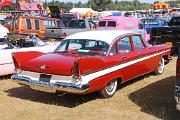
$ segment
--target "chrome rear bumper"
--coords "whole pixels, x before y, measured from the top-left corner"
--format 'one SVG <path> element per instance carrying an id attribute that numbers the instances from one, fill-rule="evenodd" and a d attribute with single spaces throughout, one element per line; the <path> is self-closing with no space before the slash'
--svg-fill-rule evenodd
<path id="1" fill-rule="evenodd" d="M 11 77 L 13 80 L 14 81 L 21 85 L 24 85 L 29 87 L 34 90 L 37 90 L 46 92 L 55 93 L 59 91 L 60 93 L 60 91 L 64 92 L 73 93 L 80 94 L 87 93 L 89 89 L 89 85 L 87 84 L 82 85 L 82 84 L 69 83 L 61 82 L 52 83 L 48 83 L 33 81 L 31 78 L 27 77 L 20 76 L 17 74 L 13 74 Z"/>

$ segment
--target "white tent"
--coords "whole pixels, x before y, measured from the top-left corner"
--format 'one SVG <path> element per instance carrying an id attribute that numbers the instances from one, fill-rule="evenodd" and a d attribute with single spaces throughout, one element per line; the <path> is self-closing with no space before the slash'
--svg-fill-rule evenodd
<path id="1" fill-rule="evenodd" d="M 84 15 L 89 12 L 91 12 L 93 14 L 96 12 L 90 8 L 73 8 L 68 12 L 73 13 L 77 13 L 83 15 Z"/>

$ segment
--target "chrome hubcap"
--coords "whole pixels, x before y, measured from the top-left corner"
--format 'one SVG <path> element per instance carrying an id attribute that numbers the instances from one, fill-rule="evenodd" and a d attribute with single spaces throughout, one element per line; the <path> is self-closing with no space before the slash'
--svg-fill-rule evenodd
<path id="1" fill-rule="evenodd" d="M 115 83 L 116 82 L 113 81 L 109 82 L 106 86 L 106 88 L 107 92 L 112 92 L 114 88 L 115 84 Z"/>
<path id="2" fill-rule="evenodd" d="M 164 60 L 162 58 L 160 62 L 159 61 L 158 69 L 159 73 L 162 73 L 164 69 Z"/>

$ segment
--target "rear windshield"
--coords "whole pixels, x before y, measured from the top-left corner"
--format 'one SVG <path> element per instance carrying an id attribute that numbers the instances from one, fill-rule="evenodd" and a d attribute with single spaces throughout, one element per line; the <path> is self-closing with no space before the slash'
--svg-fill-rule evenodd
<path id="1" fill-rule="evenodd" d="M 68 39 L 70 40 L 65 40 L 61 42 L 61 43 L 55 51 L 55 52 L 60 53 L 70 53 L 68 52 L 75 54 L 80 54 L 94 56 L 104 56 L 106 55 L 109 48 L 109 44 L 105 43 L 106 42 L 96 40 L 76 39 Z"/>
<path id="2" fill-rule="evenodd" d="M 68 27 L 75 28 L 86 28 L 85 21 L 83 20 L 71 20 L 68 25 Z"/>

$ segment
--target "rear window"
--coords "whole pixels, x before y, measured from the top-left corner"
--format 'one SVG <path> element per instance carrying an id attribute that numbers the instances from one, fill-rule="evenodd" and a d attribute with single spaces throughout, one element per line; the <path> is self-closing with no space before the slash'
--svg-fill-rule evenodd
<path id="1" fill-rule="evenodd" d="M 116 22 L 114 21 L 108 21 L 108 25 L 106 26 L 111 27 L 116 27 Z"/>
<path id="2" fill-rule="evenodd" d="M 106 21 L 100 21 L 99 24 L 100 27 L 105 27 L 106 25 Z"/>
<path id="3" fill-rule="evenodd" d="M 68 25 L 68 27 L 75 28 L 86 28 L 85 21 L 83 20 L 71 20 Z"/>

